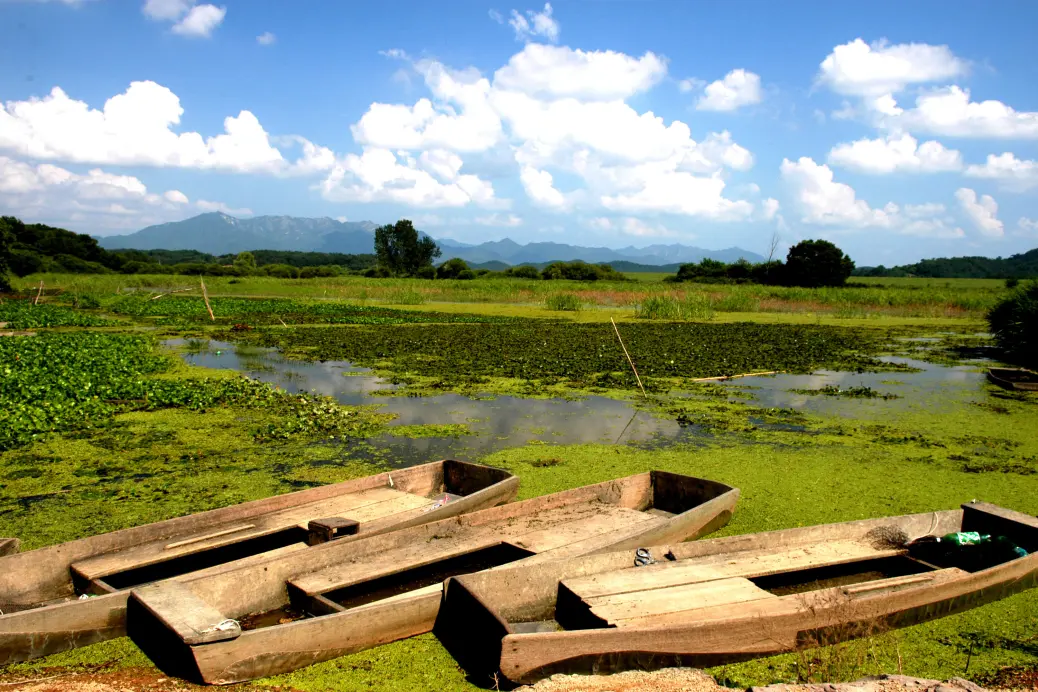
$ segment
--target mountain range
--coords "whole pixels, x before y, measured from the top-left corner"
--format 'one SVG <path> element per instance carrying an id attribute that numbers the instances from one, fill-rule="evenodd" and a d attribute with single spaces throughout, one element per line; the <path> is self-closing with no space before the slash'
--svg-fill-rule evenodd
<path id="1" fill-rule="evenodd" d="M 100 244 L 107 249 L 137 249 L 196 250 L 217 255 L 253 250 L 286 250 L 356 254 L 373 253 L 373 232 L 377 225 L 370 221 L 342 222 L 329 218 L 307 218 L 283 216 L 263 216 L 246 219 L 239 219 L 220 212 L 211 212 L 180 221 L 151 226 L 131 234 L 98 238 Z M 510 265 L 556 261 L 582 260 L 593 263 L 626 261 L 644 265 L 665 265 L 699 261 L 706 258 L 729 262 L 744 258 L 752 262 L 763 261 L 763 256 L 735 247 L 715 251 L 678 244 L 658 244 L 640 248 L 629 246 L 624 248 L 586 247 L 550 242 L 520 244 L 510 239 L 471 244 L 445 238 L 436 240 L 442 251 L 441 260 L 457 257 L 474 264 L 499 262 Z"/>

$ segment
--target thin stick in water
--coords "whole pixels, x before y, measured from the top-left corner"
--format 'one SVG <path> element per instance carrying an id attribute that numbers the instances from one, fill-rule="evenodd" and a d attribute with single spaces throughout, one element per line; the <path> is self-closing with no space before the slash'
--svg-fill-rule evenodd
<path id="1" fill-rule="evenodd" d="M 209 314 L 212 321 L 216 321 L 208 299 L 206 288 L 203 280 L 200 275 L 200 280 L 201 288 L 204 300 Z"/>
<path id="2" fill-rule="evenodd" d="M 641 381 L 634 364 L 623 342 L 615 322 L 611 316 L 611 321 L 621 346 L 636 377 L 636 379 L 642 392 L 644 397 L 647 398 L 647 395 Z"/>

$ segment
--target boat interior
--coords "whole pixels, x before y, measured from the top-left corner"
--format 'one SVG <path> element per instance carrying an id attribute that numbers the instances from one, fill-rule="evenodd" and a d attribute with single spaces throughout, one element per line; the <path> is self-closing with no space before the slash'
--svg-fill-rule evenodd
<path id="1" fill-rule="evenodd" d="M 70 568 L 77 593 L 103 594 L 210 568 L 255 556 L 272 557 L 344 537 L 373 532 L 380 528 L 405 521 L 485 488 L 511 475 L 504 471 L 448 460 L 443 462 L 442 471 L 423 478 L 400 474 L 394 484 L 347 493 L 268 513 L 247 520 L 212 526 L 194 535 L 178 536 L 176 540 L 163 539 L 140 544 L 127 549 L 100 555 L 73 563 Z"/>
<path id="2" fill-rule="evenodd" d="M 745 610 L 764 615 L 788 612 L 792 604 L 806 608 L 851 603 L 856 599 L 927 585 L 936 585 L 1003 564 L 1038 551 L 1038 525 L 1013 520 L 1016 513 L 982 503 L 964 504 L 962 512 L 935 513 L 930 532 L 918 532 L 920 514 L 915 517 L 914 526 L 902 526 L 896 517 L 887 524 L 877 522 L 865 533 L 829 536 L 804 532 L 803 540 L 763 542 L 744 549 L 683 556 L 679 548 L 651 550 L 651 564 L 637 565 L 630 560 L 621 567 L 586 570 L 553 581 L 539 600 L 534 587 L 526 601 L 495 599 L 488 583 L 474 593 L 512 634 L 600 628 L 654 627 L 727 618 Z M 975 532 L 993 539 L 982 544 L 959 546 L 938 536 L 954 532 Z M 721 548 L 732 539 L 696 543 L 688 548 L 709 550 L 713 542 Z"/>
<path id="3" fill-rule="evenodd" d="M 225 618 L 239 619 L 241 631 L 261 629 L 307 618 L 339 613 L 373 603 L 440 593 L 445 578 L 510 565 L 528 558 L 562 558 L 607 548 L 624 540 L 667 525 L 673 517 L 732 491 L 730 486 L 675 474 L 652 472 L 500 507 L 355 543 L 338 556 L 322 550 L 322 560 L 310 560 L 286 571 L 278 590 L 280 595 L 275 607 L 257 611 L 239 602 L 212 596 L 216 592 L 198 579 L 187 585 Z M 163 609 L 151 595 L 165 585 L 157 585 L 133 592 L 157 618 L 169 624 L 174 614 Z M 223 638 L 231 639 L 238 633 L 228 632 Z M 726 524 L 728 515 L 717 519 Z M 203 620 L 198 626 L 214 624 Z"/>

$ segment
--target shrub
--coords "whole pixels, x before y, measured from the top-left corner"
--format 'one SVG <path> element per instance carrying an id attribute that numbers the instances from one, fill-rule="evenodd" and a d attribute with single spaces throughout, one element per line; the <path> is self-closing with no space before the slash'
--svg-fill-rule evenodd
<path id="1" fill-rule="evenodd" d="M 429 280 L 437 278 L 437 271 L 432 265 L 419 267 L 415 273 L 415 277 L 421 279 L 427 279 Z"/>
<path id="2" fill-rule="evenodd" d="M 1001 299 L 988 313 L 987 320 L 991 331 L 998 345 L 1004 352 L 1008 359 L 1029 366 L 1038 366 L 1038 279 L 1018 286 L 1013 292 Z"/>
<path id="3" fill-rule="evenodd" d="M 560 293 L 556 293 L 547 295 L 545 301 L 545 305 L 547 309 L 555 311 L 578 311 L 583 307 L 580 299 L 576 294 Z"/>
<path id="4" fill-rule="evenodd" d="M 386 268 L 379 265 L 368 269 L 363 272 L 363 276 L 370 278 L 387 278 L 391 276 L 391 272 Z"/>
<path id="5" fill-rule="evenodd" d="M 322 265 L 318 266 L 312 266 L 304 267 L 299 270 L 299 278 L 321 278 L 342 276 L 343 272 L 342 268 L 336 265 Z"/>
<path id="6" fill-rule="evenodd" d="M 475 273 L 470 269 L 464 269 L 458 273 L 456 278 L 460 280 L 471 280 L 476 277 Z"/>
<path id="7" fill-rule="evenodd" d="M 299 270 L 296 268 L 286 264 L 271 264 L 263 267 L 262 270 L 269 276 L 280 278 L 285 278 L 292 279 L 299 278 L 301 274 Z"/>
<path id="8" fill-rule="evenodd" d="M 459 258 L 451 258 L 440 265 L 435 271 L 436 278 L 441 279 L 456 279 L 461 272 L 469 269 L 468 264 L 463 260 Z"/>
<path id="9" fill-rule="evenodd" d="M 537 268 L 529 265 L 521 265 L 519 266 L 507 268 L 504 273 L 508 276 L 526 279 L 539 279 L 541 275 Z"/>
<path id="10" fill-rule="evenodd" d="M 557 280 L 562 279 L 580 281 L 595 281 L 600 280 L 625 281 L 626 277 L 621 273 L 617 272 L 609 265 L 594 265 L 578 260 L 568 262 L 554 262 L 550 264 L 541 271 L 541 278 L 547 280 Z"/>
<path id="11" fill-rule="evenodd" d="M 1020 282 L 1019 279 L 1014 277 L 1010 277 L 1005 280 L 1004 284 L 1007 289 L 1016 289 Z"/>

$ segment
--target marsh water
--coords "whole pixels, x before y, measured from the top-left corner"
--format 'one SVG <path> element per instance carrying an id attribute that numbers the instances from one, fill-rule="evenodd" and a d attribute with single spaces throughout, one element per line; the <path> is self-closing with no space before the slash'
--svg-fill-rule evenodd
<path id="1" fill-rule="evenodd" d="M 286 358 L 276 350 L 219 341 L 191 341 L 172 339 L 165 342 L 192 365 L 237 371 L 292 393 L 310 392 L 327 395 L 346 405 L 375 405 L 396 416 L 388 433 L 366 442 L 401 466 L 447 457 L 473 459 L 500 449 L 524 445 L 607 443 L 654 447 L 693 443 L 709 434 L 695 426 L 684 426 L 635 407 L 632 403 L 600 396 L 589 396 L 577 399 L 540 399 L 498 395 L 473 397 L 451 394 L 428 396 L 385 395 L 396 387 L 368 370 L 344 361 L 308 362 Z M 897 357 L 883 359 L 913 369 L 901 372 L 859 373 L 820 371 L 812 374 L 750 377 L 720 383 L 732 390 L 732 400 L 766 408 L 791 408 L 813 413 L 868 418 L 913 409 L 939 412 L 943 407 L 981 396 L 982 370 L 974 365 L 950 367 Z M 865 399 L 803 394 L 792 390 L 815 390 L 827 385 L 842 387 L 865 387 L 898 397 L 893 399 Z M 446 425 L 466 425 L 469 434 L 432 436 L 392 435 L 393 426 Z"/>

